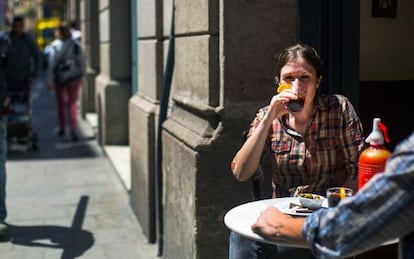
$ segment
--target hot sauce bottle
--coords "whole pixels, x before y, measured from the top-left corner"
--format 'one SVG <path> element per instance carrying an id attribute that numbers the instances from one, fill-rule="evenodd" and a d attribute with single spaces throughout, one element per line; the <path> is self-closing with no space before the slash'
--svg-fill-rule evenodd
<path id="1" fill-rule="evenodd" d="M 360 189 L 376 174 L 384 171 L 385 165 L 387 160 L 391 153 L 384 145 L 384 137 L 388 144 L 389 141 L 385 125 L 381 123 L 380 118 L 374 118 L 373 123 L 373 129 L 369 136 L 367 137 L 366 142 L 369 143 L 369 147 L 364 150 L 361 154 L 359 158 L 358 167 L 358 189 Z"/>

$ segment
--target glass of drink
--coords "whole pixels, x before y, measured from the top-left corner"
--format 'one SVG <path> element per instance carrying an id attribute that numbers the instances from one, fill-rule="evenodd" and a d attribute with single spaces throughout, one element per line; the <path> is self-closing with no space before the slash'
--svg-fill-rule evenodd
<path id="1" fill-rule="evenodd" d="M 296 80 L 292 81 L 291 86 L 291 90 L 297 95 L 298 99 L 289 101 L 287 104 L 287 107 L 290 112 L 300 112 L 303 108 L 305 100 L 306 92 L 307 89 L 306 86 L 303 86 L 299 85 L 297 78 Z"/>
<path id="2" fill-rule="evenodd" d="M 345 198 L 353 195 L 353 190 L 349 188 L 343 187 L 332 187 L 327 190 L 327 194 L 326 194 L 328 201 L 328 206 L 331 207 L 335 207 L 341 200 Z"/>

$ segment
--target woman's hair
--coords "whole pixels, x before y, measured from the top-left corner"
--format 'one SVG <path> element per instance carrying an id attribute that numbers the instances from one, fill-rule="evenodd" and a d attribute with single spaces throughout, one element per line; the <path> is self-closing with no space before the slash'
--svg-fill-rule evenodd
<path id="1" fill-rule="evenodd" d="M 279 81 L 280 74 L 282 67 L 291 61 L 299 58 L 300 57 L 304 58 L 315 70 L 318 78 L 322 77 L 323 71 L 323 65 L 322 61 L 320 57 L 315 49 L 305 44 L 299 44 L 292 45 L 286 48 L 279 54 L 276 67 L 276 80 Z"/>
<path id="2" fill-rule="evenodd" d="M 57 29 L 62 39 L 69 39 L 73 36 L 71 36 L 71 32 L 69 24 L 66 22 L 61 22 L 57 28 Z"/>

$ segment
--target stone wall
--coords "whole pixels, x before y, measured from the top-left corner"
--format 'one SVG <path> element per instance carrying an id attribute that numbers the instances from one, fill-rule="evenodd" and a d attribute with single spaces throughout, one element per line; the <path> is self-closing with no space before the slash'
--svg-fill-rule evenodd
<path id="1" fill-rule="evenodd" d="M 223 216 L 232 206 L 251 200 L 251 186 L 249 182 L 239 183 L 234 179 L 229 169 L 230 162 L 241 142 L 240 133 L 245 129 L 259 107 L 266 104 L 275 90 L 273 83 L 274 71 L 274 55 L 287 45 L 294 42 L 297 34 L 297 1 L 210 1 L 176 0 L 176 50 L 172 98 L 174 102 L 174 108 L 163 126 L 164 220 L 164 258 L 227 258 L 228 240 L 229 233 L 223 222 Z"/>
<path id="2" fill-rule="evenodd" d="M 131 95 L 130 76 L 131 78 L 130 59 L 131 52 L 130 37 L 130 5 L 129 1 L 121 1 L 109 0 L 99 2 L 99 36 L 100 72 L 95 81 L 96 104 L 97 108 L 99 129 L 98 130 L 99 142 L 103 145 L 127 145 L 129 140 L 128 129 L 129 131 L 128 112 L 128 102 Z"/>
<path id="3" fill-rule="evenodd" d="M 164 60 L 164 45 L 166 40 L 163 36 L 163 5 L 162 0 L 143 0 L 137 2 L 137 18 L 138 38 L 134 40 L 138 50 L 137 52 L 138 58 L 137 72 L 138 90 L 130 100 L 129 105 L 129 112 L 130 122 L 129 129 L 131 157 L 131 205 L 141 225 L 143 231 L 149 242 L 155 242 L 156 235 L 155 194 L 155 173 L 156 141 L 158 122 L 159 99 L 161 95 Z"/>

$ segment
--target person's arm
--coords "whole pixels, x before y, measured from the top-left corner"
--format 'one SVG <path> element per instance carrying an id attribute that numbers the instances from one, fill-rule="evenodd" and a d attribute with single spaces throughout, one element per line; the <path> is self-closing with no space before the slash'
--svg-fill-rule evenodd
<path id="1" fill-rule="evenodd" d="M 48 59 L 48 63 L 46 75 L 46 80 L 49 90 L 52 90 L 54 87 L 54 76 L 53 71 L 56 65 L 57 57 L 59 51 L 61 47 L 61 45 L 58 46 L 57 42 L 55 41 L 53 41 L 53 42 L 49 44 Z"/>
<path id="2" fill-rule="evenodd" d="M 256 223 L 252 225 L 252 230 L 259 234 L 275 240 L 284 242 L 288 241 L 292 244 L 301 244 L 305 238 L 315 256 L 348 257 L 370 250 L 386 242 L 414 232 L 414 225 L 412 221 L 414 215 L 414 132 L 409 138 L 398 146 L 387 163 L 385 172 L 377 174 L 360 190 L 353 196 L 341 201 L 336 208 L 320 209 L 305 218 L 294 218 L 284 214 L 274 207 L 270 207 L 261 213 Z"/>
<path id="3" fill-rule="evenodd" d="M 240 150 L 235 155 L 232 162 L 231 167 L 233 174 L 238 181 L 245 181 L 253 175 L 259 166 L 265 143 L 269 133 L 269 129 L 271 128 L 273 121 L 287 112 L 287 110 L 284 103 L 290 100 L 287 98 L 293 94 L 283 92 L 273 97 L 267 109 L 263 109 L 258 115 L 252 124 L 258 124 L 253 126 L 253 131 L 244 143 Z"/>
<path id="4" fill-rule="evenodd" d="M 76 44 L 78 49 L 79 53 L 77 53 L 77 57 L 79 61 L 81 68 L 81 69 L 85 75 L 86 71 L 86 57 L 84 53 L 84 50 L 81 44 L 80 43 L 75 41 L 74 44 Z"/>
<path id="5" fill-rule="evenodd" d="M 232 168 L 233 174 L 238 181 L 244 181 L 250 178 L 254 173 L 259 166 L 266 139 L 269 133 L 269 129 L 272 123 L 269 118 L 265 119 L 266 115 L 266 109 L 262 109 L 258 114 L 254 121 L 252 122 L 252 126 L 249 133 L 250 135 L 236 154 L 233 159 L 232 164 Z"/>
<path id="6" fill-rule="evenodd" d="M 342 201 L 336 208 L 319 210 L 307 217 L 304 227 L 303 232 L 315 255 L 327 255 L 335 257 L 347 257 L 370 250 L 387 241 L 402 237 L 414 231 L 414 225 L 412 221 L 414 213 L 414 133 L 409 138 L 397 147 L 387 163 L 384 173 L 377 174 L 354 196 Z"/>
<path id="7" fill-rule="evenodd" d="M 34 65 L 33 69 L 32 73 L 33 72 L 32 76 L 33 78 L 37 76 L 40 70 L 41 61 L 40 58 L 40 52 L 33 38 L 29 35 L 27 35 L 27 37 L 31 54 L 33 61 L 33 65 Z"/>
<path id="8" fill-rule="evenodd" d="M 294 244 L 302 246 L 308 246 L 304 237 L 302 234 L 302 230 L 304 223 L 305 217 L 295 218 L 289 215 L 282 213 L 280 210 L 273 206 L 269 206 L 266 210 L 262 211 L 260 215 L 255 224 L 251 227 L 253 231 L 270 239 L 284 243 L 289 242 L 290 244 Z"/>

